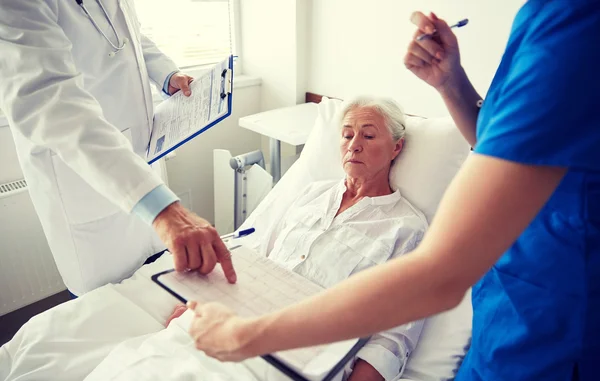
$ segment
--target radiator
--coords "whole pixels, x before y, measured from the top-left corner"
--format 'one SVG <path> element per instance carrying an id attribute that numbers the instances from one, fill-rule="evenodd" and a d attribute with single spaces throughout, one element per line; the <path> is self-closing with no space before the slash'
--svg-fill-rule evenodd
<path id="1" fill-rule="evenodd" d="M 57 293 L 66 289 L 59 274 L 52 256 L 40 223 L 29 196 L 25 179 L 12 182 L 0 184 L 0 316 Z"/>

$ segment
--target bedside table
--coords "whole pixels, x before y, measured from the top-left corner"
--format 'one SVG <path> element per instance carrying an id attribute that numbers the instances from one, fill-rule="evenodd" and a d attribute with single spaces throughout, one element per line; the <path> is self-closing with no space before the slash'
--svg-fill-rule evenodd
<path id="1" fill-rule="evenodd" d="M 299 146 L 305 144 L 318 114 L 318 105 L 315 103 L 305 103 L 294 106 L 276 109 L 243 117 L 239 119 L 239 126 L 258 133 L 267 137 L 270 139 L 270 171 L 273 178 L 273 182 L 277 183 L 281 177 L 281 142 L 289 144 L 293 146 Z"/>

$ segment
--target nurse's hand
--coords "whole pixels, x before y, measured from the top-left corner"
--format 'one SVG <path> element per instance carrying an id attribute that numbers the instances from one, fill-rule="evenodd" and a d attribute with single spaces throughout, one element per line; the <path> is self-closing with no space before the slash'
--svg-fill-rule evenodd
<path id="1" fill-rule="evenodd" d="M 458 43 L 456 37 L 445 21 L 439 18 L 432 12 L 429 17 L 421 12 L 414 12 L 411 16 L 411 22 L 417 26 L 417 29 L 410 44 L 409 44 L 407 53 L 404 59 L 405 66 L 418 77 L 433 87 L 440 91 L 446 86 L 449 86 L 464 73 L 461 67 Z M 417 37 L 423 34 L 430 34 L 436 31 L 433 37 L 417 41 Z"/>
<path id="2" fill-rule="evenodd" d="M 174 257 L 174 266 L 177 271 L 196 270 L 203 274 L 208 274 L 214 269 L 217 263 L 221 265 L 223 272 L 230 283 L 235 283 L 237 279 L 229 251 L 220 238 L 215 228 L 207 221 L 184 208 L 179 202 L 175 202 L 163 210 L 156 218 L 153 223 L 153 227 Z"/>
<path id="3" fill-rule="evenodd" d="M 169 83 L 168 90 L 170 95 L 174 94 L 181 90 L 185 96 L 191 96 L 190 84 L 194 78 L 190 76 L 180 73 L 176 73 L 171 76 Z"/>
<path id="4" fill-rule="evenodd" d="M 209 356 L 217 359 L 221 361 L 241 361 L 257 355 L 250 350 L 250 344 L 260 336 L 260 330 L 255 328 L 252 320 L 239 317 L 232 311 L 226 307 L 218 303 L 209 303 L 201 305 L 193 301 L 188 303 L 188 308 L 194 310 L 195 314 L 189 330 L 190 335 L 194 341 L 196 348 L 203 351 Z"/>

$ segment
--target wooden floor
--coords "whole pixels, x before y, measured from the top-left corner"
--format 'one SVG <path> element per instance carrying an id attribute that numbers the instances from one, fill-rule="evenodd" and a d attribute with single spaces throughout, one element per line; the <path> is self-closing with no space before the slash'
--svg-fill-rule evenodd
<path id="1" fill-rule="evenodd" d="M 0 316 L 0 346 L 11 340 L 14 335 L 24 323 L 28 321 L 32 317 L 55 306 L 72 299 L 67 290 L 59 293 L 22 308 L 2 316 Z"/>

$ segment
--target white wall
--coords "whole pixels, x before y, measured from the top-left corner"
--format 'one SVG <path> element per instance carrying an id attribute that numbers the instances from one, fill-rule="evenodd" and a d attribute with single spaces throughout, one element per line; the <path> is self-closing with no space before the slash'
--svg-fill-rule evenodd
<path id="1" fill-rule="evenodd" d="M 427 116 L 439 116 L 448 114 L 435 91 L 412 75 L 402 64 L 406 48 L 415 30 L 409 19 L 412 12 L 418 10 L 428 13 L 432 11 L 452 24 L 464 18 L 469 18 L 469 25 L 456 31 L 460 45 L 463 65 L 477 90 L 484 96 L 500 61 L 514 17 L 524 0 L 505 0 L 501 1 L 463 0 L 454 1 L 440 0 L 373 0 L 369 1 L 347 0 L 312 0 L 309 17 L 311 21 L 308 87 L 309 91 L 342 98 L 348 98 L 361 93 L 393 97 L 403 105 L 406 112 Z"/>
<path id="2" fill-rule="evenodd" d="M 243 63 L 244 73 L 261 78 L 263 90 L 260 101 L 261 110 L 266 110 L 296 104 L 296 64 L 297 60 L 296 47 L 296 0 L 240 0 L 241 22 L 241 46 L 240 53 Z"/>
<path id="3" fill-rule="evenodd" d="M 370 94 L 393 97 L 403 105 L 407 112 L 429 116 L 447 115 L 447 111 L 438 95 L 404 68 L 403 61 L 406 47 L 415 29 L 408 19 L 414 10 L 433 11 L 451 23 L 469 17 L 469 25 L 457 31 L 462 53 L 462 62 L 475 86 L 484 96 L 502 55 L 514 16 L 525 0 L 505 0 L 501 2 L 474 0 L 370 0 L 240 0 L 241 32 L 241 54 L 245 73 L 262 79 L 261 111 L 302 103 L 306 91 L 348 99 L 357 94 Z M 296 150 L 283 144 L 282 153 L 284 159 L 296 154 Z M 261 149 L 268 154 L 268 140 L 262 139 Z"/>
<path id="4" fill-rule="evenodd" d="M 260 99 L 260 107 L 262 111 L 303 103 L 308 81 L 308 59 L 310 55 L 309 36 L 308 30 L 310 21 L 310 0 L 240 0 L 241 31 L 240 36 L 241 41 L 240 56 L 242 57 L 244 74 L 259 77 L 262 83 L 262 91 Z M 282 155 L 284 159 L 296 154 L 295 148 L 282 143 Z M 270 165 L 268 155 L 269 150 L 268 139 L 263 138 L 261 148 L 266 155 L 266 164 Z"/>

